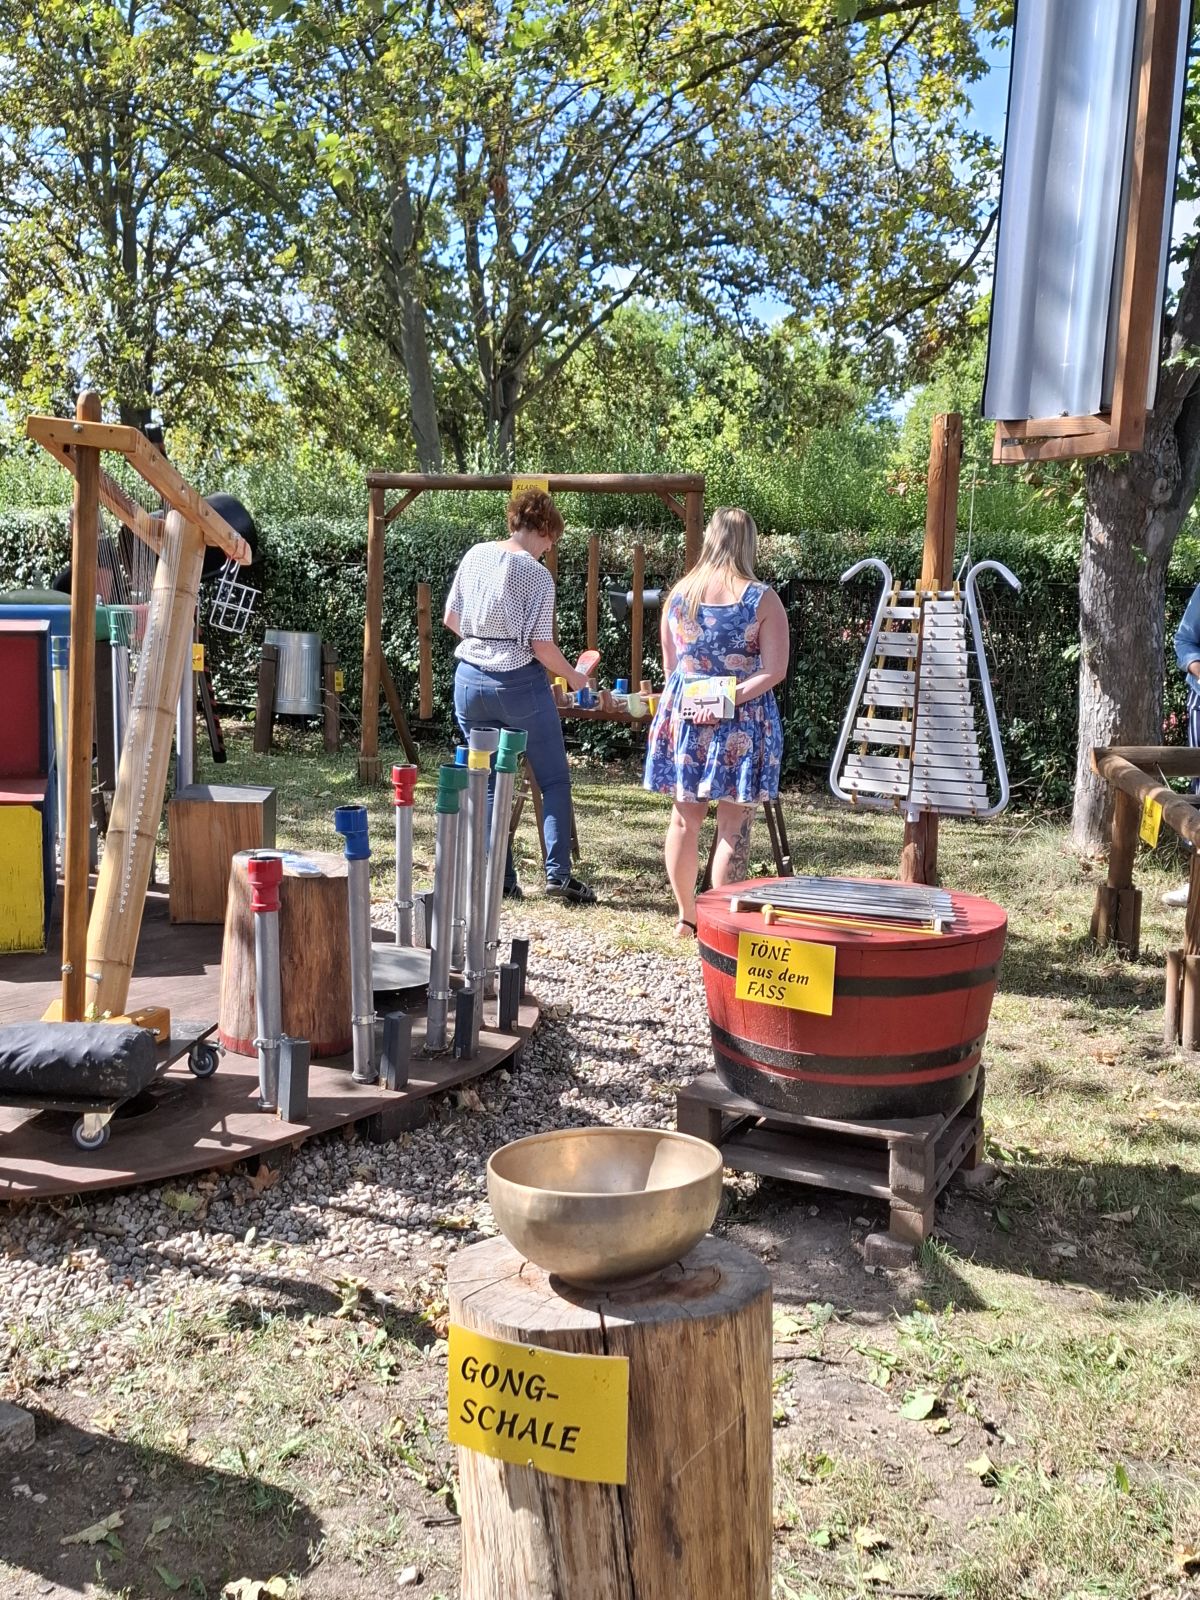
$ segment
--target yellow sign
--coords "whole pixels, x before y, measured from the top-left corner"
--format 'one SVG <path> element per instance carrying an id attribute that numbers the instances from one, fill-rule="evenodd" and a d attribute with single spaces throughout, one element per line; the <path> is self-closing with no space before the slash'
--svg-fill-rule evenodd
<path id="1" fill-rule="evenodd" d="M 205 646 L 201 643 L 193 643 L 192 648 L 192 672 L 201 673 L 205 670 Z"/>
<path id="2" fill-rule="evenodd" d="M 449 1441 L 494 1458 L 576 1480 L 620 1484 L 627 1480 L 628 1364 L 627 1358 L 571 1354 L 491 1339 L 453 1324 L 449 1330 Z"/>
<path id="3" fill-rule="evenodd" d="M 775 935 L 765 929 L 763 933 L 739 933 L 738 953 L 734 997 L 829 1016 L 833 1009 L 835 947 L 831 944 L 811 942 Z"/>
<path id="4" fill-rule="evenodd" d="M 339 668 L 334 670 L 334 692 L 340 694 L 344 692 L 345 682 L 343 670 Z"/>
<path id="5" fill-rule="evenodd" d="M 1163 813 L 1161 803 L 1149 798 L 1143 801 L 1139 833 L 1140 839 L 1153 849 L 1157 846 Z"/>
<path id="6" fill-rule="evenodd" d="M 549 481 L 547 477 L 526 476 L 520 477 L 513 476 L 511 484 L 510 498 L 514 498 L 518 495 L 528 490 L 537 490 L 545 493 L 549 493 Z"/>

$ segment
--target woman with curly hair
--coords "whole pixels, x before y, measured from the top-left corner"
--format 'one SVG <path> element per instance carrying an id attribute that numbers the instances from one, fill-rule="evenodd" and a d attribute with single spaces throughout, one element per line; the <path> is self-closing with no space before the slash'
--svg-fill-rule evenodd
<path id="1" fill-rule="evenodd" d="M 563 533 L 563 519 L 549 494 L 531 488 L 512 498 L 507 511 L 508 538 L 474 545 L 458 565 L 446 603 L 444 623 L 461 641 L 456 649 L 455 712 L 464 737 L 477 728 L 505 728 L 527 732 L 526 758 L 542 793 L 547 895 L 575 904 L 595 903 L 595 893 L 570 873 L 571 825 L 570 777 L 560 719 L 550 685 L 550 676 L 562 676 L 574 690 L 588 681 L 567 660 L 554 642 L 555 582 L 541 561 Z M 510 851 L 506 862 L 504 892 L 510 898 L 522 897 Z"/>
<path id="2" fill-rule="evenodd" d="M 672 795 L 674 804 L 665 845 L 666 869 L 678 906 L 677 938 L 694 937 L 699 834 L 710 803 L 717 802 L 717 837 L 713 868 L 713 885 L 742 881 L 747 876 L 750 836 L 755 807 L 778 796 L 783 733 L 772 688 L 787 675 L 789 632 L 786 613 L 777 593 L 754 577 L 757 529 L 749 513 L 739 508 L 718 508 L 706 529 L 699 563 L 671 590 L 662 612 L 661 637 L 666 683 L 649 735 L 644 784 L 648 790 Z M 719 721 L 711 711 L 688 719 L 681 715 L 684 686 L 691 680 L 729 676 L 736 680 L 733 717 Z"/>

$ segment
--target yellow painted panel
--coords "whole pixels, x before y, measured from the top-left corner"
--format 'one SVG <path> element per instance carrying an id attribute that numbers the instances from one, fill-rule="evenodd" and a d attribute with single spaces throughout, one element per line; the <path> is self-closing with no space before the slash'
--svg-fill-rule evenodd
<path id="1" fill-rule="evenodd" d="M 0 805 L 0 951 L 43 951 L 45 947 L 44 924 L 44 886 L 42 864 L 42 826 L 40 813 L 34 807 L 21 805 Z"/>

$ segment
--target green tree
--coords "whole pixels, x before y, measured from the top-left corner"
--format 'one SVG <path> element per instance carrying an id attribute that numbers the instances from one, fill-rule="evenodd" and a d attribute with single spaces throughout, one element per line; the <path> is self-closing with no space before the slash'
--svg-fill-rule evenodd
<path id="1" fill-rule="evenodd" d="M 258 35 L 231 40 L 233 70 L 246 71 L 242 116 L 316 183 L 304 233 L 347 265 L 337 310 L 383 337 L 407 373 L 411 430 L 423 466 L 439 465 L 447 438 L 460 460 L 476 445 L 510 456 L 519 414 L 554 386 L 569 361 L 626 305 L 638 299 L 749 321 L 764 290 L 788 304 L 801 326 L 864 355 L 876 377 L 891 380 L 967 302 L 991 223 L 988 142 L 967 130 L 969 84 L 985 71 L 980 42 L 1000 25 L 998 0 L 950 6 L 931 0 L 782 0 L 767 11 L 750 0 L 663 0 L 653 5 L 604 0 L 276 0 Z"/>
<path id="2" fill-rule="evenodd" d="M 163 0 L 36 0 L 0 0 L 0 373 L 27 408 L 63 407 L 86 384 L 117 404 L 122 421 L 142 426 L 156 409 L 168 425 L 178 420 L 208 439 L 253 427 L 256 409 L 268 404 L 260 382 L 267 353 L 287 337 L 283 305 L 291 261 L 277 213 L 262 205 L 262 186 L 213 156 L 208 148 L 245 135 L 229 126 L 228 102 L 242 87 L 234 76 L 197 78 L 193 58 L 217 41 L 229 9 L 203 0 L 183 7 Z M 240 143 L 240 163 L 261 179 L 261 149 Z"/>

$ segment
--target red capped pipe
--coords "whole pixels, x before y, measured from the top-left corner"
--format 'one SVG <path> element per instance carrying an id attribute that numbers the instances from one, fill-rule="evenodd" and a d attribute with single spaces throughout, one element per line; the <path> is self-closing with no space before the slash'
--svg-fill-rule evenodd
<path id="1" fill-rule="evenodd" d="M 394 805 L 398 807 L 404 806 L 409 807 L 413 806 L 415 790 L 419 775 L 419 768 L 415 765 L 404 764 L 392 766 L 392 779 L 394 791 Z"/>
<path id="2" fill-rule="evenodd" d="M 252 890 L 250 906 L 254 913 L 278 912 L 280 905 L 280 886 L 283 876 L 283 862 L 280 854 L 264 852 L 251 854 L 247 864 L 247 875 Z"/>

